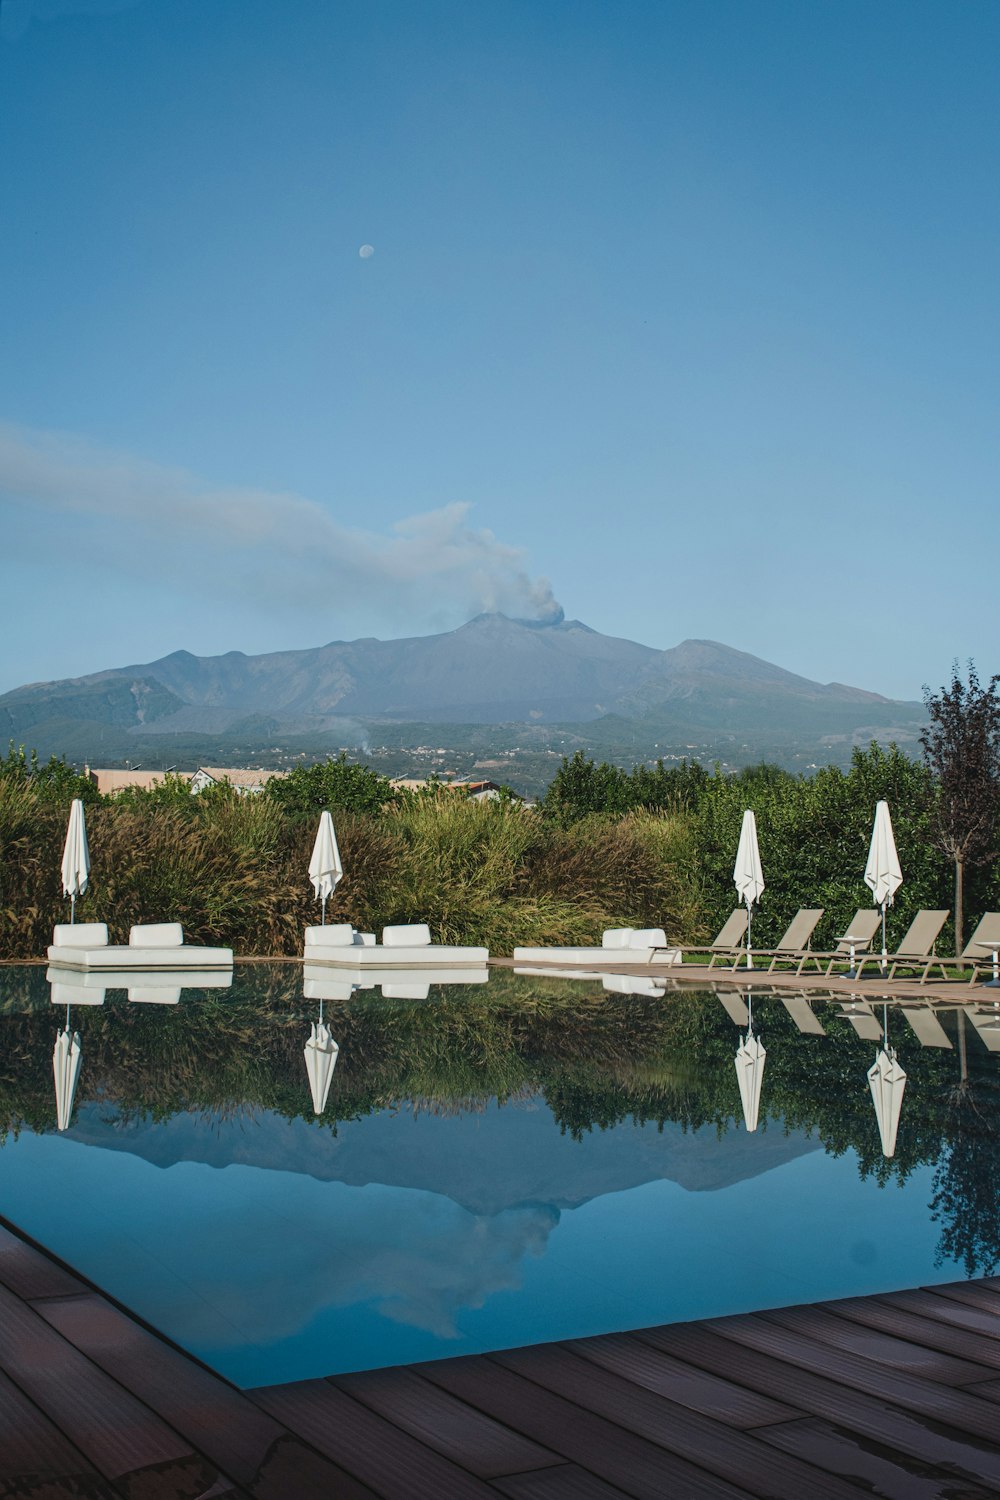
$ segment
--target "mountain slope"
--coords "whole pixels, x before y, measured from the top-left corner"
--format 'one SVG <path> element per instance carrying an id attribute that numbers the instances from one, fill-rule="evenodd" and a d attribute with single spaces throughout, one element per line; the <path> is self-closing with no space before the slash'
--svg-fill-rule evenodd
<path id="1" fill-rule="evenodd" d="M 479 616 L 451 633 L 389 641 L 370 638 L 257 656 L 235 652 L 203 658 L 181 650 L 157 661 L 106 670 L 71 680 L 26 685 L 0 697 L 0 736 L 78 757 L 125 758 L 152 736 L 165 754 L 208 737 L 309 749 L 364 742 L 369 725 L 421 725 L 421 741 L 429 726 L 519 724 L 542 729 L 582 731 L 595 747 L 625 743 L 654 745 L 750 736 L 772 744 L 775 731 L 818 746 L 825 737 L 854 738 L 897 732 L 909 739 L 923 716 L 922 705 L 897 703 L 864 689 L 811 681 L 739 650 L 712 641 L 688 640 L 665 651 L 599 633 L 574 620 L 539 625 L 492 614 Z"/>

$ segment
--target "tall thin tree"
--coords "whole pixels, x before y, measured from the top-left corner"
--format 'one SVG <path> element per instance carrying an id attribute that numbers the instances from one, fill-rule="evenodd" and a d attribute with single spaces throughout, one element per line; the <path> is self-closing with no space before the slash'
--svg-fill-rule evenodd
<path id="1" fill-rule="evenodd" d="M 926 761 L 935 779 L 935 841 L 942 852 L 953 861 L 955 872 L 955 922 L 956 952 L 960 954 L 964 945 L 964 879 L 966 867 L 984 862 L 996 856 L 1000 842 L 1000 673 L 992 676 L 987 686 L 981 686 L 972 660 L 968 664 L 968 682 L 961 680 L 957 660 L 952 667 L 952 683 L 934 694 L 925 685 L 923 698 L 931 721 L 920 737 Z"/>

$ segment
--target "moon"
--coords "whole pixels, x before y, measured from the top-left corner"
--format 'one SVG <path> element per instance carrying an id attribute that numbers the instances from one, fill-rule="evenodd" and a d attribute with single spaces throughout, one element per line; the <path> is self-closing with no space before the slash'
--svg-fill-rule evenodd
<path id="1" fill-rule="evenodd" d="M 374 248 L 372 245 L 366 243 L 361 246 L 358 253 L 362 259 L 370 259 L 375 253 Z"/>

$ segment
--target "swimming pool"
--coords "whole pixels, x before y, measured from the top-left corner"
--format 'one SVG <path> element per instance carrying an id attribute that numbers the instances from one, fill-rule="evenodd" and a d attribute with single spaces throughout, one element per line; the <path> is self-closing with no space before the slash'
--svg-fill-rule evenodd
<path id="1" fill-rule="evenodd" d="M 530 978 L 495 969 L 486 984 L 411 986 L 396 978 L 389 991 L 305 993 L 301 967 L 281 964 L 238 968 L 231 988 L 128 999 L 124 990 L 70 1008 L 82 1058 L 69 1129 L 57 1131 L 51 1053 L 66 1016 L 40 969 L 0 969 L 0 1202 L 5 1217 L 222 1374 L 243 1387 L 988 1273 L 1000 1250 L 1000 1175 L 992 1142 L 1000 1119 L 999 1070 L 985 1011 L 953 1010 L 918 1017 L 888 1010 L 889 1037 L 907 1074 L 894 1157 L 884 1156 L 868 1081 L 881 1014 L 844 1010 L 843 997 L 752 995 L 753 1027 L 766 1044 L 757 1130 L 747 1131 L 733 1057 L 746 1028 L 746 991 L 627 994 L 594 979 Z M 324 1110 L 318 1116 L 302 1051 L 320 1014 L 340 1046 Z"/>

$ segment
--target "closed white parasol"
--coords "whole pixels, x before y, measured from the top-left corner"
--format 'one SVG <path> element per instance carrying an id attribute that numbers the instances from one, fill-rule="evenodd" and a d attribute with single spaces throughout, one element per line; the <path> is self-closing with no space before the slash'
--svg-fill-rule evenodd
<path id="1" fill-rule="evenodd" d="M 892 904 L 895 893 L 904 881 L 896 848 L 888 805 L 886 801 L 879 800 L 876 808 L 869 853 L 864 875 L 865 884 L 871 889 L 874 904 L 882 909 L 882 970 L 884 974 L 887 964 L 886 921 L 886 907 Z"/>
<path id="2" fill-rule="evenodd" d="M 79 799 L 73 799 L 71 806 L 61 868 L 63 892 L 71 898 L 71 923 L 75 921 L 75 900 L 85 892 L 89 880 L 90 863 L 83 802 Z"/>
<path id="3" fill-rule="evenodd" d="M 332 818 L 330 811 L 324 811 L 321 816 L 309 866 L 309 875 L 316 898 L 322 901 L 322 923 L 325 924 L 326 903 L 344 874 Z"/>
<path id="4" fill-rule="evenodd" d="M 315 1114 L 320 1115 L 325 1109 L 334 1070 L 339 1053 L 339 1046 L 333 1039 L 321 1015 L 320 1021 L 312 1023 L 310 1036 L 304 1048 L 306 1068 Z"/>
<path id="5" fill-rule="evenodd" d="M 79 1034 L 69 1030 L 68 1012 L 66 1028 L 58 1031 L 53 1053 L 53 1070 L 56 1102 L 57 1128 L 61 1132 L 69 1127 L 82 1058 Z"/>
<path id="6" fill-rule="evenodd" d="M 746 903 L 748 916 L 746 955 L 746 968 L 752 968 L 751 929 L 753 905 L 758 901 L 765 887 L 759 852 L 755 814 L 747 808 L 744 812 L 733 877 L 740 899 Z"/>
<path id="7" fill-rule="evenodd" d="M 752 1009 L 748 1014 L 748 1028 L 746 1036 L 742 1037 L 735 1059 L 735 1065 L 747 1132 L 755 1132 L 758 1122 L 762 1080 L 766 1056 L 766 1051 L 759 1036 L 753 1034 Z"/>
<path id="8" fill-rule="evenodd" d="M 878 1049 L 875 1061 L 867 1076 L 876 1114 L 883 1153 L 887 1159 L 894 1155 L 903 1094 L 907 1076 L 897 1060 L 893 1049 L 887 1045 Z"/>

